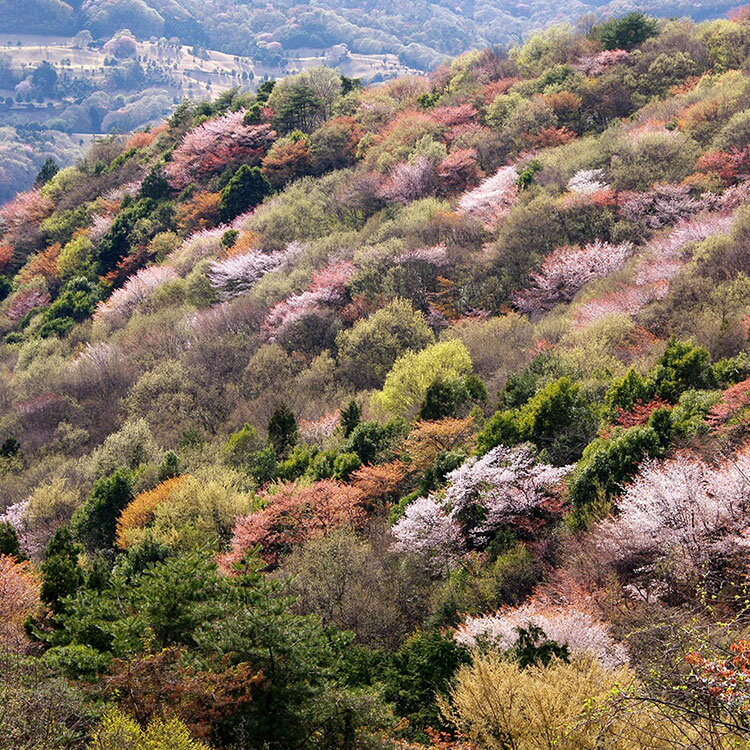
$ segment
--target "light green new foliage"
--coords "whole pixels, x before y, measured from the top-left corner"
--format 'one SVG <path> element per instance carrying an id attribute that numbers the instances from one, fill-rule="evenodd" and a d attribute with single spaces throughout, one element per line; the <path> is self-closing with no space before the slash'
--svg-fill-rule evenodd
<path id="1" fill-rule="evenodd" d="M 383 389 L 373 395 L 371 403 L 374 409 L 384 413 L 410 417 L 421 404 L 428 388 L 434 381 L 440 379 L 449 380 L 469 374 L 472 370 L 472 362 L 466 347 L 458 340 L 438 342 L 419 352 L 407 352 L 396 361 L 387 376 Z"/>
<path id="2" fill-rule="evenodd" d="M 89 750 L 210 750 L 209 746 L 192 738 L 185 724 L 177 718 L 167 719 L 152 719 L 144 730 L 138 722 L 118 709 L 112 709 L 103 718 L 100 725 L 95 732 L 89 745 Z"/>

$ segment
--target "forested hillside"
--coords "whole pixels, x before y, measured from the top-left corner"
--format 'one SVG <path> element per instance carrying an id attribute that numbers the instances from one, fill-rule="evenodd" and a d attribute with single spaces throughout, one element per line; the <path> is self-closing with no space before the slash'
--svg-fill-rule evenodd
<path id="1" fill-rule="evenodd" d="M 636 13 L 597 25 L 585 34 L 557 26 L 504 53 L 492 48 L 469 52 L 429 73 L 366 88 L 328 68 L 315 68 L 247 93 L 231 90 L 212 102 L 183 103 L 163 125 L 97 142 L 74 168 L 42 170 L 37 187 L 0 209 L 0 748 L 21 749 L 431 750 L 732 749 L 750 747 L 748 524 L 750 486 L 750 10 L 719 21 L 656 20 Z"/>

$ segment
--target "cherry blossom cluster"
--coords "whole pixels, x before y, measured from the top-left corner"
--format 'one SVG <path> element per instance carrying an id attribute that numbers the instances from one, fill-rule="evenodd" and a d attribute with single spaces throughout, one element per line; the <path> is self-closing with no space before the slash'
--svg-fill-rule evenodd
<path id="1" fill-rule="evenodd" d="M 589 613 L 570 607 L 549 607 L 533 601 L 520 607 L 482 616 L 468 617 L 455 633 L 456 642 L 469 648 L 490 646 L 504 652 L 511 649 L 518 640 L 518 630 L 533 625 L 541 629 L 549 639 L 568 647 L 572 654 L 585 654 L 595 656 L 606 668 L 615 669 L 629 662 L 626 648 L 612 638 L 608 626 Z"/>
<path id="2" fill-rule="evenodd" d="M 242 109 L 208 121 L 187 133 L 175 151 L 172 159 L 167 165 L 166 170 L 169 181 L 175 189 L 181 190 L 194 181 L 199 180 L 225 167 L 231 162 L 240 159 L 245 163 L 255 164 L 259 162 L 263 155 L 273 143 L 276 134 L 267 124 L 247 126 L 243 122 L 245 113 Z"/>
<path id="3" fill-rule="evenodd" d="M 421 263 L 437 267 L 443 267 L 450 264 L 445 245 L 438 245 L 427 248 L 421 248 L 413 249 L 401 254 L 394 259 L 395 264 L 406 265 L 413 263 Z"/>
<path id="4" fill-rule="evenodd" d="M 340 418 L 340 411 L 335 411 L 324 415 L 316 420 L 311 420 L 301 419 L 298 424 L 300 437 L 306 442 L 312 445 L 321 445 L 333 435 L 339 424 Z"/>
<path id="5" fill-rule="evenodd" d="M 638 560 L 638 571 L 641 576 L 654 577 L 668 574 L 678 580 L 696 579 L 709 564 L 737 547 L 746 549 L 750 540 L 747 535 L 747 513 L 750 508 L 750 452 L 747 448 L 731 458 L 713 467 L 695 456 L 683 455 L 669 460 L 648 462 L 619 500 L 617 517 L 601 522 L 593 534 L 596 543 L 613 565 L 621 567 L 631 561 Z"/>
<path id="6" fill-rule="evenodd" d="M 588 54 L 580 57 L 573 67 L 580 72 L 588 76 L 600 76 L 612 67 L 625 61 L 629 58 L 629 53 L 625 50 L 606 50 L 601 52 L 593 54 Z"/>
<path id="7" fill-rule="evenodd" d="M 518 195 L 518 173 L 515 167 L 511 166 L 500 167 L 495 175 L 485 180 L 476 188 L 464 194 L 459 201 L 458 208 L 460 213 L 474 217 L 480 220 L 486 225 L 491 227 L 497 225 L 509 212 L 515 203 Z"/>
<path id="8" fill-rule="evenodd" d="M 331 309 L 335 309 L 346 301 L 346 285 L 355 270 L 351 262 L 340 262 L 331 264 L 321 271 L 314 274 L 309 289 L 286 299 L 276 305 L 269 311 L 264 326 L 268 339 L 274 341 L 302 320 L 311 315 L 317 315 Z"/>
<path id="9" fill-rule="evenodd" d="M 589 169 L 587 170 L 581 170 L 571 177 L 567 185 L 568 190 L 574 193 L 585 195 L 590 195 L 600 191 L 609 189 L 609 184 L 605 181 L 604 169 Z"/>
<path id="10" fill-rule="evenodd" d="M 94 319 L 102 321 L 111 326 L 118 326 L 123 324 L 141 302 L 149 298 L 154 291 L 160 286 L 171 279 L 177 278 L 178 274 L 173 268 L 167 265 L 159 265 L 143 268 L 129 278 L 123 287 L 115 290 L 106 301 L 99 303 L 94 314 Z"/>
<path id="11" fill-rule="evenodd" d="M 112 226 L 114 220 L 112 216 L 98 214 L 93 217 L 92 223 L 88 229 L 88 236 L 94 245 L 98 244 L 101 239 L 105 236 Z"/>
<path id="12" fill-rule="evenodd" d="M 654 299 L 653 291 L 645 287 L 627 286 L 619 290 L 588 301 L 579 306 L 575 312 L 575 322 L 577 327 L 584 327 L 611 315 L 620 314 L 633 316 L 647 304 Z"/>
<path id="13" fill-rule="evenodd" d="M 515 294 L 514 301 L 517 307 L 528 314 L 547 310 L 559 303 L 570 301 L 583 286 L 593 279 L 603 277 L 623 266 L 633 253 L 633 245 L 627 242 L 616 245 L 597 240 L 582 247 L 567 247 L 559 248 L 545 258 L 539 271 L 532 275 L 532 285 L 527 289 Z"/>
<path id="14" fill-rule="evenodd" d="M 691 220 L 683 220 L 670 232 L 657 236 L 649 242 L 646 249 L 648 253 L 635 273 L 634 282 L 640 285 L 670 280 L 684 264 L 682 253 L 685 247 L 693 243 L 697 243 L 717 234 L 726 234 L 730 229 L 734 220 L 730 214 L 714 213 L 700 215 Z"/>
<path id="15" fill-rule="evenodd" d="M 681 219 L 689 217 L 706 208 L 706 201 L 701 198 L 691 197 L 689 185 L 658 185 L 645 193 L 625 193 L 620 196 L 620 215 L 626 220 L 651 229 L 658 229 L 675 224 Z"/>
<path id="16" fill-rule="evenodd" d="M 256 250 L 252 250 L 243 254 L 229 257 L 223 260 L 212 262 L 208 274 L 209 282 L 217 293 L 221 301 L 227 301 L 248 291 L 263 275 L 279 267 L 283 253 L 264 253 Z"/>
<path id="17" fill-rule="evenodd" d="M 142 178 L 119 186 L 109 191 L 102 196 L 102 199 L 108 202 L 120 202 L 127 196 L 133 197 L 137 195 L 140 190 L 142 183 Z"/>
<path id="18" fill-rule="evenodd" d="M 392 528 L 396 548 L 417 552 L 439 563 L 444 563 L 460 555 L 466 548 L 483 546 L 499 528 L 522 521 L 525 515 L 536 513 L 551 496 L 555 488 L 572 467 L 555 467 L 537 462 L 534 451 L 528 446 L 512 448 L 498 446 L 480 458 L 474 457 L 446 476 L 448 486 L 442 494 L 419 498 L 407 507 L 403 516 Z"/>
<path id="19" fill-rule="evenodd" d="M 24 316 L 32 310 L 38 307 L 45 307 L 50 304 L 51 299 L 46 287 L 36 284 L 24 287 L 16 292 L 10 299 L 6 310 L 6 314 L 9 320 L 14 323 L 18 323 Z"/>
<path id="20" fill-rule="evenodd" d="M 435 194 L 437 187 L 434 161 L 422 155 L 412 162 L 402 162 L 394 166 L 385 182 L 381 186 L 379 190 L 379 197 L 388 202 L 405 204 Z"/>

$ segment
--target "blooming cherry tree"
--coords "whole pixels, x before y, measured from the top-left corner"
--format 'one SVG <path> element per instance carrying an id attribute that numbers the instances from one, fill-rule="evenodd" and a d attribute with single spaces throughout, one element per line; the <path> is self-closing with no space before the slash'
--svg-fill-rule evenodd
<path id="1" fill-rule="evenodd" d="M 221 301 L 226 301 L 247 292 L 262 276 L 278 267 L 284 254 L 278 253 L 269 254 L 254 250 L 241 255 L 233 256 L 211 264 L 208 276 L 211 286 L 215 289 Z"/>
<path id="2" fill-rule="evenodd" d="M 226 167 L 229 163 L 239 160 L 246 164 L 257 165 L 273 142 L 275 137 L 274 131 L 266 124 L 248 126 L 243 123 L 245 111 L 241 110 L 208 121 L 187 133 L 175 151 L 172 159 L 167 165 L 166 170 L 169 181 L 173 188 L 181 190 L 194 181 L 202 179 Z"/>
<path id="3" fill-rule="evenodd" d="M 398 549 L 409 549 L 440 562 L 455 558 L 465 549 L 485 546 L 497 529 L 508 525 L 523 526 L 527 517 L 543 509 L 545 502 L 551 499 L 555 487 L 572 467 L 554 467 L 537 462 L 533 450 L 528 446 L 520 446 L 512 449 L 499 445 L 481 458 L 471 458 L 460 467 L 447 475 L 448 486 L 444 493 L 418 499 L 408 506 L 403 516 L 391 529 Z"/>
<path id="4" fill-rule="evenodd" d="M 541 628 L 548 638 L 568 647 L 572 654 L 586 654 L 594 656 L 607 668 L 614 669 L 628 662 L 626 647 L 613 639 L 606 624 L 599 621 L 590 613 L 570 607 L 551 607 L 533 601 L 518 608 L 501 611 L 494 614 L 467 618 L 457 630 L 455 636 L 457 642 L 469 648 L 488 645 L 503 651 L 511 649 L 517 641 L 519 628 L 527 629 L 531 625 Z"/>
<path id="5" fill-rule="evenodd" d="M 511 166 L 500 167 L 495 175 L 485 180 L 476 188 L 464 194 L 459 201 L 458 207 L 459 213 L 475 217 L 488 226 L 495 226 L 504 219 L 514 205 L 518 195 L 518 188 L 517 183 L 519 175 L 515 167 Z"/>
<path id="6" fill-rule="evenodd" d="M 581 247 L 564 247 L 556 250 L 545 258 L 539 271 L 532 275 L 532 286 L 516 294 L 514 300 L 518 308 L 527 313 L 548 310 L 557 303 L 570 301 L 579 290 L 592 279 L 604 277 L 624 264 L 633 253 L 632 243 L 623 243 L 615 245 L 598 240 Z"/>
<path id="7" fill-rule="evenodd" d="M 697 579 L 712 562 L 729 553 L 733 547 L 748 548 L 747 515 L 750 504 L 750 451 L 746 450 L 714 467 L 696 457 L 684 455 L 669 460 L 648 462 L 618 501 L 618 517 L 601 522 L 593 534 L 598 546 L 618 569 L 634 567 L 639 576 L 654 577 L 664 575 L 674 581 L 683 582 Z"/>
<path id="8" fill-rule="evenodd" d="M 151 266 L 141 269 L 127 280 L 124 286 L 114 291 L 106 301 L 99 303 L 93 317 L 110 325 L 122 325 L 140 303 L 149 298 L 156 289 L 166 282 L 177 277 L 177 272 L 169 266 L 165 265 Z"/>
<path id="9" fill-rule="evenodd" d="M 588 170 L 580 170 L 570 179 L 567 186 L 569 191 L 584 195 L 590 195 L 610 188 L 605 179 L 603 169 L 590 169 Z"/>

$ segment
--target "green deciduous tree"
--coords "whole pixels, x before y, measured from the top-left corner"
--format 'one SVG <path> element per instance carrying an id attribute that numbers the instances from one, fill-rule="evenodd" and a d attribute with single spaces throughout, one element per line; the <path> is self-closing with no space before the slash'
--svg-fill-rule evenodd
<path id="1" fill-rule="evenodd" d="M 372 403 L 375 408 L 387 413 L 403 416 L 412 415 L 421 404 L 431 383 L 440 378 L 453 379 L 469 374 L 472 368 L 471 359 L 464 345 L 458 339 L 434 344 L 419 352 L 407 352 L 396 361 L 387 376 L 383 389 L 372 396 Z"/>

